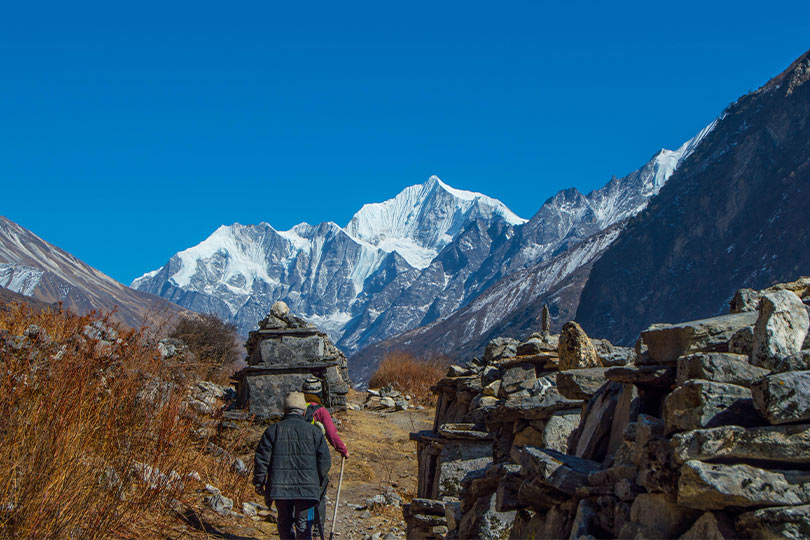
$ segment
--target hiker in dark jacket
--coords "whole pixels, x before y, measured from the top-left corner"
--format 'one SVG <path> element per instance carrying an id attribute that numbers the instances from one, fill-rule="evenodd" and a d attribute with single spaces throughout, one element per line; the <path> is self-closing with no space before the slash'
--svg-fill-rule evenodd
<path id="1" fill-rule="evenodd" d="M 306 421 L 304 417 L 307 406 L 303 393 L 291 392 L 285 400 L 285 416 L 281 421 L 267 428 L 256 450 L 253 482 L 258 494 L 263 494 L 268 505 L 275 501 L 278 512 L 278 531 L 282 540 L 311 539 L 314 511 L 328 478 L 331 460 L 326 441 L 320 429 Z"/>

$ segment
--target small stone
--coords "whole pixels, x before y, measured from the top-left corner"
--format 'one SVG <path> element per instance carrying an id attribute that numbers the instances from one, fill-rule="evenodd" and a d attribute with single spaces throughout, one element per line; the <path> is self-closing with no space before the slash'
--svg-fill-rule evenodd
<path id="1" fill-rule="evenodd" d="M 290 313 L 290 309 L 286 303 L 282 301 L 276 301 L 271 308 L 271 314 L 275 317 L 282 319 Z"/>
<path id="2" fill-rule="evenodd" d="M 233 504 L 232 500 L 220 494 L 215 494 L 205 498 L 206 504 L 214 511 L 218 514 L 225 516 L 231 515 Z"/>
<path id="3" fill-rule="evenodd" d="M 536 382 L 536 376 L 534 367 L 530 364 L 513 366 L 505 371 L 501 380 L 501 392 L 512 393 L 533 388 Z"/>
<path id="4" fill-rule="evenodd" d="M 498 359 L 515 357 L 517 353 L 518 340 L 511 338 L 500 337 L 492 340 L 486 345 L 484 356 L 484 361 L 487 363 L 491 363 L 497 361 Z"/>
<path id="5" fill-rule="evenodd" d="M 384 397 L 380 399 L 380 406 L 386 408 L 393 408 L 397 405 L 393 398 L 389 397 Z"/>
<path id="6" fill-rule="evenodd" d="M 572 369 L 564 371 L 560 371 L 556 376 L 556 380 L 558 391 L 565 397 L 571 399 L 581 399 L 586 400 L 591 398 L 601 386 L 607 382 L 605 376 L 606 368 L 589 368 L 585 369 Z"/>

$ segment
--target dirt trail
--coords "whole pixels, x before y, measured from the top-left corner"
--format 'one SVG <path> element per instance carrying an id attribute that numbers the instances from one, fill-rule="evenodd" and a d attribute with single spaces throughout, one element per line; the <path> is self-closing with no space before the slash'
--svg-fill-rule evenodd
<path id="1" fill-rule="evenodd" d="M 409 440 L 409 432 L 427 429 L 432 425 L 434 409 L 388 412 L 366 409 L 338 413 L 335 418 L 340 421 L 339 432 L 350 452 L 350 458 L 346 461 L 335 538 L 342 540 L 360 540 L 377 532 L 381 538 L 405 539 L 405 528 L 401 508 L 389 506 L 356 509 L 366 506 L 366 500 L 392 489 L 406 502 L 413 498 L 416 492 L 416 444 Z M 191 537 L 216 538 L 235 540 L 266 539 L 278 539 L 276 525 L 263 520 L 257 521 L 246 518 L 225 518 L 207 511 L 194 525 L 195 532 L 169 538 Z M 340 468 L 340 455 L 331 448 L 332 464 L 328 491 L 326 537 L 329 537 Z M 355 395 L 354 402 L 360 397 Z"/>

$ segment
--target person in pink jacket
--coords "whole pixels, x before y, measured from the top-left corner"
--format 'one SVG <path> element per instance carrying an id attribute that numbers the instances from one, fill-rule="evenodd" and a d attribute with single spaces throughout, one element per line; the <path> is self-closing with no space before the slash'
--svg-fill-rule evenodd
<path id="1" fill-rule="evenodd" d="M 328 442 L 344 459 L 349 457 L 348 449 L 340 437 L 328 410 L 322 403 L 323 387 L 322 383 L 317 377 L 311 376 L 304 381 L 302 388 L 308 405 L 305 417 L 306 421 L 318 425 L 322 430 Z M 322 540 L 325 538 L 324 520 L 326 515 L 326 485 L 323 485 L 319 503 L 316 508 L 313 533 L 317 532 Z"/>

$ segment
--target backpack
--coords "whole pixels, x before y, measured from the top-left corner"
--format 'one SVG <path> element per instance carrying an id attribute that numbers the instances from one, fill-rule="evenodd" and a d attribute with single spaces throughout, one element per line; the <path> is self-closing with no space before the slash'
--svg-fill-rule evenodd
<path id="1" fill-rule="evenodd" d="M 315 420 L 315 413 L 323 406 L 316 404 L 309 404 L 306 410 L 305 417 L 306 421 L 318 427 L 325 436 L 325 428 L 321 422 Z"/>

